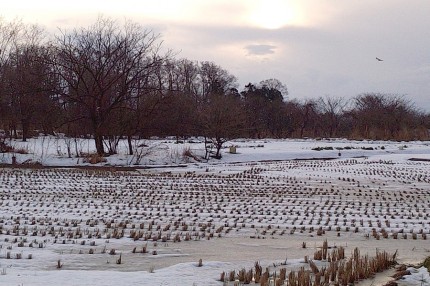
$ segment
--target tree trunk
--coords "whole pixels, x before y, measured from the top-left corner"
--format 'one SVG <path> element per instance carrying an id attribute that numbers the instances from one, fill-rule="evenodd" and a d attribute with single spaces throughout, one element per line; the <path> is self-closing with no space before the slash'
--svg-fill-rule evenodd
<path id="1" fill-rule="evenodd" d="M 217 159 L 221 159 L 222 156 L 221 155 L 220 151 L 222 147 L 223 143 L 221 140 L 216 140 L 215 144 L 216 146 L 216 151 L 215 158 Z"/>
<path id="2" fill-rule="evenodd" d="M 95 133 L 94 137 L 96 150 L 97 154 L 101 155 L 102 157 L 105 154 L 103 142 L 103 136 L 97 133 Z"/>
<path id="3" fill-rule="evenodd" d="M 215 157 L 217 159 L 221 159 L 220 150 L 222 148 L 217 145 L 217 148 L 215 149 L 217 149 Z"/>
<path id="4" fill-rule="evenodd" d="M 28 135 L 29 131 L 29 120 L 23 119 L 21 120 L 22 130 L 22 141 L 25 142 L 26 142 L 29 134 Z"/>
<path id="5" fill-rule="evenodd" d="M 133 150 L 132 141 L 132 137 L 133 136 L 129 135 L 128 134 L 127 139 L 129 151 L 129 155 L 133 155 Z"/>
<path id="6" fill-rule="evenodd" d="M 304 134 L 305 124 L 303 124 L 300 129 L 300 138 L 303 138 Z"/>
<path id="7" fill-rule="evenodd" d="M 10 140 L 15 139 L 16 139 L 16 126 L 11 124 L 9 124 L 9 136 Z"/>
<path id="8" fill-rule="evenodd" d="M 78 147 L 78 139 L 79 138 L 75 137 L 74 138 L 75 147 L 76 157 L 80 157 L 81 154 L 79 153 L 81 153 Z"/>

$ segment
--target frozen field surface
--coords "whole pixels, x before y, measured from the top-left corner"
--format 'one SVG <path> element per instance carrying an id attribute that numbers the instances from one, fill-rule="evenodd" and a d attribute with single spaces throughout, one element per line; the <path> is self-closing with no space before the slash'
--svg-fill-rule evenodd
<path id="1" fill-rule="evenodd" d="M 397 252 L 399 263 L 417 264 L 430 255 L 430 148 L 428 142 L 401 142 L 286 140 L 234 141 L 238 154 L 225 153 L 221 161 L 197 162 L 181 155 L 184 148 L 198 155 L 204 151 L 199 143 L 149 142 L 146 146 L 155 146 L 138 165 L 130 163 L 137 159 L 123 153 L 109 157 L 107 164 L 113 166 L 164 167 L 124 171 L 109 169 L 78 169 L 69 167 L 87 165 L 79 159 L 64 157 L 62 141 L 15 142 L 21 147 L 27 144 L 28 154 L 17 154 L 18 162 L 31 161 L 64 168 L 0 168 L 0 285 L 224 285 L 219 280 L 221 272 L 253 267 L 257 260 L 264 268 L 282 264 L 290 271 L 306 265 L 305 256 L 312 258 L 326 239 L 331 248 L 343 247 L 348 257 L 357 246 L 361 253 L 374 256 L 377 251 Z M 427 271 L 419 269 L 401 281 L 402 285 L 430 285 Z M 384 285 L 388 275 L 376 275 L 373 280 L 362 281 L 359 285 Z M 1 162 L 10 163 L 10 154 L 1 154 Z"/>

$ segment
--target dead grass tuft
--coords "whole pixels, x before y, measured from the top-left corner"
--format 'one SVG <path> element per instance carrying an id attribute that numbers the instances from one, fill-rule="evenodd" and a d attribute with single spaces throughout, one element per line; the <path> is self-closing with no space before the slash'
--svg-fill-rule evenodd
<path id="1" fill-rule="evenodd" d="M 106 158 L 103 157 L 103 156 L 96 153 L 92 153 L 94 154 L 84 154 L 84 157 L 83 162 L 86 163 L 94 164 L 103 163 L 107 162 Z"/>

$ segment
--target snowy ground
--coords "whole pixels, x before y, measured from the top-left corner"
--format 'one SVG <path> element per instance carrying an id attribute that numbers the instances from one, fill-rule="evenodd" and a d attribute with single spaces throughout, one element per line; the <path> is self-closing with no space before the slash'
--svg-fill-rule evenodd
<path id="1" fill-rule="evenodd" d="M 222 152 L 223 158 L 219 161 L 211 159 L 209 164 L 279 160 L 304 159 L 370 157 L 374 159 L 391 160 L 417 158 L 430 160 L 430 141 L 420 142 L 370 141 L 349 141 L 345 139 L 319 140 L 310 139 L 306 140 L 277 140 L 273 139 L 255 140 L 239 139 L 225 143 L 225 147 Z M 196 162 L 194 158 L 184 155 L 189 151 L 197 158 L 204 156 L 204 145 L 201 137 L 183 141 L 178 145 L 174 139 L 142 140 L 133 142 L 134 155 L 128 155 L 128 146 L 125 140 L 120 141 L 118 145 L 118 154 L 107 157 L 107 162 L 101 165 L 126 166 L 164 166 L 179 165 Z M 71 139 L 49 136 L 43 136 L 30 139 L 26 142 L 19 141 L 12 141 L 9 145 L 28 154 L 12 153 L 0 153 L 0 163 L 11 163 L 13 155 L 17 156 L 17 163 L 38 163 L 51 166 L 76 166 L 89 165 L 82 156 L 76 156 L 76 154 L 90 154 L 95 153 L 94 140 L 80 139 Z M 237 146 L 237 154 L 232 154 L 228 152 L 231 146 Z M 71 158 L 68 158 L 67 146 L 69 146 Z M 323 150 L 314 151 L 319 148 Z"/>
<path id="2" fill-rule="evenodd" d="M 267 140 L 237 140 L 226 145 L 237 145 L 237 154 L 230 154 L 227 149 L 223 150 L 223 159 L 200 162 L 183 154 L 189 151 L 198 157 L 203 154 L 203 143 L 175 144 L 174 140 L 147 140 L 144 147 L 136 147 L 137 155 L 125 155 L 126 145 L 121 141 L 119 155 L 110 156 L 102 165 L 162 168 L 115 172 L 72 168 L 36 169 L 0 168 L 0 272 L 0 285 L 223 285 L 218 280 L 221 272 L 250 267 L 257 261 L 266 266 L 287 261 L 290 270 L 302 265 L 305 255 L 310 257 L 326 238 L 332 246 L 344 246 L 349 254 L 357 246 L 363 254 L 374 255 L 376 250 L 398 251 L 401 263 L 419 263 L 430 254 L 428 239 L 430 232 L 430 142 L 402 142 L 327 140 Z M 24 150 L 29 154 L 15 154 L 19 163 L 38 162 L 46 166 L 72 166 L 90 165 L 81 158 L 67 158 L 66 139 L 46 137 L 23 142 L 12 142 L 14 148 Z M 430 285 L 429 274 L 420 269 L 415 275 L 405 278 L 402 285 Z M 80 140 L 72 149 L 87 153 L 94 152 L 92 141 Z M 0 163 L 11 163 L 12 154 L 0 154 Z M 359 285 L 378 285 L 377 280 Z M 197 267 L 199 258 L 203 261 L 203 267 Z M 333 158 L 333 160 L 314 160 L 320 158 Z M 121 254 L 121 264 L 116 263 Z M 301 248 L 304 241 L 308 248 Z"/>

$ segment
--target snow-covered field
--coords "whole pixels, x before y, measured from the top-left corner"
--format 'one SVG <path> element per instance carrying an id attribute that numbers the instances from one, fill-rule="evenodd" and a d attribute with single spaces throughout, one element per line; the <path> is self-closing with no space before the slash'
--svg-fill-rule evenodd
<path id="1" fill-rule="evenodd" d="M 126 144 L 121 141 L 118 155 L 109 156 L 106 162 L 98 165 L 134 167 L 126 171 L 120 167 L 104 169 L 69 168 L 90 165 L 81 157 L 77 158 L 75 152 L 94 153 L 93 142 L 82 139 L 72 143 L 73 157 L 67 158 L 67 140 L 45 137 L 24 142 L 12 142 L 13 146 L 27 154 L 0 153 L 0 163 L 10 163 L 14 154 L 19 165 L 38 163 L 62 168 L 0 168 L 0 281 L 1 285 L 223 285 L 219 280 L 221 272 L 249 268 L 257 261 L 264 267 L 282 263 L 292 270 L 304 265 L 304 256 L 311 257 L 326 238 L 331 246 L 344 246 L 348 255 L 358 246 L 362 254 L 375 255 L 376 249 L 393 253 L 397 250 L 400 263 L 419 263 L 430 255 L 430 142 L 407 142 L 324 140 L 237 140 L 226 144 L 237 146 L 237 154 L 231 154 L 225 148 L 222 160 L 196 161 L 204 153 L 203 144 L 197 140 L 176 145 L 174 140 L 148 140 L 136 143 L 135 156 L 126 155 Z M 402 285 L 430 285 L 429 274 L 421 269 L 404 281 Z M 377 275 L 374 281 L 362 281 L 359 285 L 380 285 L 385 278 Z M 202 266 L 198 267 L 198 260 L 202 258 Z"/>

